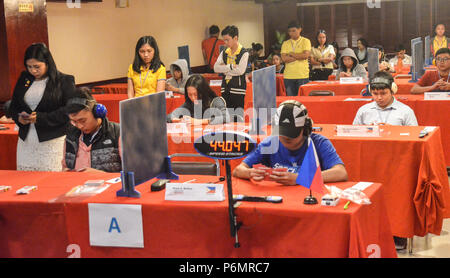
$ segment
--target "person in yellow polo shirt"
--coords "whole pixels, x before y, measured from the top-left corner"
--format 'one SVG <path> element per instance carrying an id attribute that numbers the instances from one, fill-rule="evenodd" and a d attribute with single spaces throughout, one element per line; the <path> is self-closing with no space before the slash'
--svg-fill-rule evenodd
<path id="1" fill-rule="evenodd" d="M 433 64 L 436 65 L 434 58 L 435 58 L 436 54 L 437 51 L 442 48 L 450 48 L 449 40 L 445 35 L 445 25 L 441 23 L 438 23 L 435 27 L 434 34 L 436 35 L 432 38 L 431 43 L 431 52 L 433 59 Z"/>
<path id="2" fill-rule="evenodd" d="M 158 92 L 161 92 L 165 90 L 166 75 L 166 69 L 164 65 L 160 60 L 159 51 L 156 40 L 151 36 L 144 36 L 139 39 L 136 45 L 135 52 L 135 57 L 133 62 L 129 67 L 127 76 L 128 78 L 128 90 L 127 88 L 128 98 L 139 97 Z"/>
<path id="3" fill-rule="evenodd" d="M 284 82 L 286 89 L 287 96 L 294 96 L 298 95 L 299 87 L 309 82 L 309 70 L 308 57 L 310 56 L 311 48 L 311 43 L 309 39 L 301 36 L 302 26 L 297 22 L 294 21 L 288 24 L 288 31 L 290 38 L 282 44 L 281 51 L 282 59 L 285 64 L 284 77 Z"/>

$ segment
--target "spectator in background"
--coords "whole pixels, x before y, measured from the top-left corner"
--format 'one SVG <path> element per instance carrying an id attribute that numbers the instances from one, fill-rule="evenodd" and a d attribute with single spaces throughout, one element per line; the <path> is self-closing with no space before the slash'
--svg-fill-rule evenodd
<path id="1" fill-rule="evenodd" d="M 252 43 L 252 48 L 249 53 L 249 71 L 252 71 L 263 68 L 267 66 L 267 64 L 262 57 L 264 56 L 263 48 L 262 44 L 258 43 Z"/>
<path id="2" fill-rule="evenodd" d="M 363 38 L 359 38 L 357 42 L 357 49 L 355 53 L 357 57 L 359 64 L 365 65 L 368 61 L 368 54 L 367 50 L 368 46 L 368 42 Z"/>
<path id="3" fill-rule="evenodd" d="M 385 57 L 384 49 L 383 46 L 379 45 L 376 45 L 372 47 L 379 50 L 378 51 L 379 69 L 381 71 L 391 72 L 395 72 L 395 70 L 388 62 Z"/>
<path id="4" fill-rule="evenodd" d="M 184 59 L 179 59 L 170 65 L 170 70 L 172 77 L 167 80 L 166 85 L 166 90 L 168 91 L 172 91 L 173 93 L 182 94 L 184 95 L 185 92 L 184 89 L 186 82 L 189 77 L 189 73 L 187 61 Z"/>
<path id="5" fill-rule="evenodd" d="M 5 111 L 5 115 L 3 115 L 0 119 L 0 123 L 3 124 L 11 124 L 15 123 L 8 111 L 10 106 L 11 100 L 9 100 L 4 103 L 3 110 Z"/>
<path id="6" fill-rule="evenodd" d="M 206 72 L 211 73 L 215 72 L 214 71 L 214 66 L 217 59 L 220 53 L 220 46 L 225 44 L 225 42 L 219 38 L 220 28 L 216 25 L 212 25 L 209 29 L 209 33 L 210 37 L 209 38 L 202 41 L 202 51 L 205 63 L 207 65 L 207 69 Z"/>
<path id="7" fill-rule="evenodd" d="M 434 92 L 432 91 L 441 92 L 450 92 L 450 48 L 440 48 L 436 53 L 436 61 L 437 71 L 431 70 L 427 70 L 420 80 L 417 82 L 411 90 L 411 94 L 421 94 L 427 92 Z"/>
<path id="8" fill-rule="evenodd" d="M 450 48 L 449 39 L 445 35 L 445 25 L 441 23 L 438 23 L 435 27 L 434 32 L 434 36 L 431 41 L 431 53 L 433 57 L 433 59 L 436 55 L 436 53 L 439 49 L 444 48 Z"/>
<path id="9" fill-rule="evenodd" d="M 309 39 L 301 36 L 302 27 L 297 21 L 291 21 L 288 26 L 288 32 L 290 39 L 283 42 L 281 49 L 281 55 L 282 59 L 285 64 L 284 76 L 284 80 L 287 96 L 294 96 L 298 95 L 299 87 L 309 82 L 309 65 L 308 61 L 311 51 L 311 43 Z"/>
<path id="10" fill-rule="evenodd" d="M 316 41 L 314 46 L 311 51 L 312 76 L 312 80 L 328 80 L 328 76 L 333 72 L 333 62 L 335 58 L 335 52 L 333 46 L 327 42 L 327 36 L 325 30 L 319 30 L 316 35 Z"/>
<path id="11" fill-rule="evenodd" d="M 133 63 L 129 67 L 127 76 L 128 78 L 128 90 L 127 88 L 128 98 L 139 97 L 158 92 L 161 92 L 165 90 L 166 76 L 166 69 L 160 58 L 158 45 L 154 37 L 150 36 L 144 36 L 139 39 L 135 48 L 135 55 Z"/>
<path id="12" fill-rule="evenodd" d="M 74 77 L 59 72 L 48 48 L 42 43 L 35 43 L 26 49 L 24 57 L 24 66 L 26 70 L 22 72 L 15 86 L 8 113 L 13 119 L 19 128 L 19 138 L 17 146 L 17 171 L 61 171 L 61 161 L 64 141 L 69 121 L 66 111 L 67 101 L 74 95 L 75 87 Z"/>
<path id="13" fill-rule="evenodd" d="M 242 108 L 242 117 L 243 115 L 244 103 L 247 85 L 246 78 L 246 70 L 248 65 L 249 53 L 239 42 L 239 29 L 233 25 L 231 26 L 227 26 L 221 33 L 227 47 L 224 51 L 221 52 L 214 66 L 214 71 L 217 73 L 223 73 L 223 77 L 221 89 L 221 95 L 225 100 L 228 108 Z"/>
<path id="14" fill-rule="evenodd" d="M 339 62 L 341 55 L 340 56 L 339 46 L 337 42 L 335 40 L 332 44 L 334 48 L 335 54 L 335 58 L 333 62 L 333 67 L 334 69 L 338 69 L 339 67 Z"/>
<path id="15" fill-rule="evenodd" d="M 276 73 L 279 74 L 283 74 L 284 72 L 284 64 L 282 61 L 280 54 L 276 53 L 273 53 L 270 58 L 269 61 L 270 64 L 276 66 Z"/>
<path id="16" fill-rule="evenodd" d="M 360 64 L 359 63 L 357 58 L 354 52 L 351 48 L 347 48 L 342 51 L 342 52 L 339 63 L 339 67 L 336 76 L 336 80 L 338 80 L 343 77 L 362 77 L 364 81 L 367 81 L 367 73 L 364 67 Z"/>
<path id="17" fill-rule="evenodd" d="M 389 64 L 395 68 L 396 70 L 396 72 L 400 72 L 402 69 L 404 65 L 410 65 L 412 64 L 412 60 L 411 56 L 407 55 L 406 52 L 406 48 L 401 44 L 397 46 L 395 50 L 396 52 L 396 56 L 393 58 L 389 60 Z"/>

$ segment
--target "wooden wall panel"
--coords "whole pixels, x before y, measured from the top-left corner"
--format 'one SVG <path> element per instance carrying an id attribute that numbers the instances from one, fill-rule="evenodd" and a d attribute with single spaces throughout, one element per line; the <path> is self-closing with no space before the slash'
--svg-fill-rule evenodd
<path id="1" fill-rule="evenodd" d="M 4 84 L 0 93 L 0 102 L 10 99 L 15 84 L 20 74 L 24 69 L 23 60 L 24 52 L 29 45 L 35 42 L 43 42 L 48 45 L 48 37 L 47 20 L 45 4 L 45 0 L 35 0 L 28 2 L 33 4 L 33 12 L 19 12 L 19 1 L 13 0 L 0 0 L 0 4 L 3 9 L 0 14 L 0 21 L 4 21 L 4 28 L 3 32 L 0 22 L 0 38 L 3 44 L 6 44 L 6 48 L 0 46 L 0 57 L 4 57 L 6 52 L 6 62 L 0 63 L 0 72 L 8 73 L 0 75 L 0 83 Z"/>
<path id="2" fill-rule="evenodd" d="M 0 0 L 0 62 L 0 103 L 4 100 L 9 93 L 10 92 L 9 71 L 8 69 L 9 67 L 8 50 L 6 36 L 6 25 L 4 15 L 4 9 L 3 0 Z"/>
<path id="3" fill-rule="evenodd" d="M 318 28 L 326 29 L 330 41 L 337 41 L 341 49 L 349 46 L 355 48 L 357 39 L 364 36 L 370 45 L 381 44 L 387 52 L 394 52 L 395 46 L 402 42 L 410 52 L 410 40 L 419 36 L 424 37 L 429 34 L 437 21 L 446 24 L 447 36 L 450 36 L 450 9 L 449 0 L 396 0 L 392 1 L 381 2 L 381 8 L 369 8 L 363 3 L 342 4 L 336 3 L 321 5 L 311 5 L 306 2 L 307 6 L 296 6 L 298 19 L 303 22 L 305 28 L 302 34 L 313 41 Z M 272 27 L 275 23 L 265 13 L 276 14 L 279 23 L 284 21 L 285 27 L 292 18 L 283 16 L 283 10 L 277 8 L 277 5 L 286 5 L 286 2 L 295 2 L 286 0 L 278 4 L 264 4 L 265 19 Z M 265 44 L 270 43 L 270 39 L 265 38 Z"/>

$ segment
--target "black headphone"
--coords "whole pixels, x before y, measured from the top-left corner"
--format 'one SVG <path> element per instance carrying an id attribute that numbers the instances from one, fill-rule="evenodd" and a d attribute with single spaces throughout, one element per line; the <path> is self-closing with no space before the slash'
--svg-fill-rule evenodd
<path id="1" fill-rule="evenodd" d="M 373 86 L 377 85 L 378 84 L 387 86 L 391 90 L 393 94 L 396 94 L 398 90 L 398 87 L 396 83 L 389 80 L 389 79 L 382 77 L 375 77 L 374 79 L 370 81 L 369 88 L 368 86 L 369 91 L 371 91 Z"/>
<path id="2" fill-rule="evenodd" d="M 305 122 L 303 128 L 303 136 L 308 137 L 312 132 L 313 121 L 312 120 L 308 115 L 308 112 L 306 108 L 303 104 L 298 101 L 294 100 L 286 100 L 279 105 L 279 107 L 283 105 L 291 104 L 291 105 L 299 107 L 302 111 L 304 111 L 306 118 L 305 117 Z"/>
<path id="3" fill-rule="evenodd" d="M 68 100 L 67 105 L 67 106 L 77 104 L 75 105 L 80 105 L 89 108 L 89 103 L 90 103 L 94 102 L 95 104 L 93 107 L 92 112 L 95 118 L 105 118 L 107 114 L 107 110 L 105 106 L 102 104 L 96 103 L 95 100 L 90 100 L 86 98 L 72 98 Z"/>

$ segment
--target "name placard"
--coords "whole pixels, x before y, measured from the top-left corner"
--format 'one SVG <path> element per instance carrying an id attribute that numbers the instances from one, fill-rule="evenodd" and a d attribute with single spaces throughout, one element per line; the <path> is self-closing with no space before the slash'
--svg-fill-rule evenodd
<path id="1" fill-rule="evenodd" d="M 368 101 L 366 102 L 372 101 L 372 98 L 354 98 L 350 97 L 343 100 L 346 101 Z"/>
<path id="2" fill-rule="evenodd" d="M 222 80 L 210 80 L 210 86 L 221 86 L 222 84 Z"/>
<path id="3" fill-rule="evenodd" d="M 188 134 L 189 132 L 188 128 L 186 123 L 167 123 L 167 133 L 170 134 Z"/>
<path id="4" fill-rule="evenodd" d="M 450 92 L 427 92 L 425 93 L 424 94 L 424 100 L 450 100 Z"/>
<path id="5" fill-rule="evenodd" d="M 337 136 L 358 137 L 380 137 L 380 131 L 379 126 L 364 126 L 342 125 L 337 125 L 336 128 L 337 132 Z"/>
<path id="6" fill-rule="evenodd" d="M 89 217 L 89 226 L 90 246 L 121 247 L 144 248 L 143 233 L 142 214 L 141 205 L 107 204 L 88 203 Z"/>
<path id="7" fill-rule="evenodd" d="M 174 96 L 173 91 L 165 91 L 165 94 L 166 98 L 173 98 Z"/>
<path id="8" fill-rule="evenodd" d="M 213 184 L 191 183 L 167 183 L 166 186 L 165 196 L 165 200 L 176 201 L 225 201 L 224 189 L 223 184 Z"/>
<path id="9" fill-rule="evenodd" d="M 341 85 L 342 84 L 360 84 L 364 83 L 363 78 L 361 77 L 342 77 L 339 80 Z"/>

